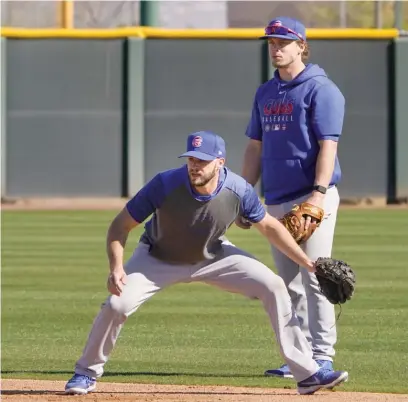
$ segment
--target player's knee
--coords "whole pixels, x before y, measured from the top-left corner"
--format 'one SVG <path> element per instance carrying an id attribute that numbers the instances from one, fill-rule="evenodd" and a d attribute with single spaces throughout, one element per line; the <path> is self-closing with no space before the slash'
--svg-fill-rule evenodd
<path id="1" fill-rule="evenodd" d="M 273 294 L 275 295 L 279 295 L 288 291 L 287 290 L 285 283 L 283 279 L 277 275 L 271 272 L 271 274 L 268 279 L 267 282 L 267 288 L 268 292 Z"/>
<path id="2" fill-rule="evenodd" d="M 276 275 L 275 280 L 275 285 L 278 291 L 281 292 L 287 292 L 287 287 L 284 280 L 279 276 Z"/>
<path id="3" fill-rule="evenodd" d="M 287 292 L 286 286 L 282 278 L 272 272 L 271 270 L 267 269 L 268 270 L 263 270 L 263 274 L 258 283 L 257 289 L 259 294 L 258 297 L 261 298 L 266 298 L 275 297 L 276 295 L 280 295 L 285 292 Z"/>
<path id="4" fill-rule="evenodd" d="M 113 295 L 108 298 L 108 299 L 105 304 L 105 308 L 106 308 L 110 309 L 115 318 L 120 318 L 124 320 L 126 320 L 129 311 L 129 307 L 128 304 L 125 299 L 114 295 Z"/>

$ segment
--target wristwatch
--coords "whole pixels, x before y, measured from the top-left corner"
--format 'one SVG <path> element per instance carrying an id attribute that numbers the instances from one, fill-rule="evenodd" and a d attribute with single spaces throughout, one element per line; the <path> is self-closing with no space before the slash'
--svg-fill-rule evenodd
<path id="1" fill-rule="evenodd" d="M 319 185 L 315 185 L 313 188 L 314 191 L 317 191 L 323 194 L 326 194 L 327 190 L 327 188 L 323 186 Z"/>

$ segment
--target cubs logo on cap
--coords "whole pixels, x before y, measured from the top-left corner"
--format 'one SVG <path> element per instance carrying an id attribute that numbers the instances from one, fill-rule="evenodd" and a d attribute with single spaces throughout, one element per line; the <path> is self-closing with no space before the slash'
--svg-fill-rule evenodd
<path id="1" fill-rule="evenodd" d="M 226 154 L 225 143 L 224 139 L 218 135 L 212 132 L 208 131 L 201 131 L 190 134 L 187 139 L 187 151 L 178 157 L 192 157 L 207 161 L 211 161 L 218 158 L 225 158 Z"/>
<path id="2" fill-rule="evenodd" d="M 276 37 L 277 38 L 292 40 L 297 40 L 306 41 L 306 28 L 302 22 L 290 17 L 281 16 L 275 19 L 271 20 L 265 28 L 265 34 L 259 38 L 264 39 Z"/>
<path id="3" fill-rule="evenodd" d="M 203 140 L 201 136 L 195 136 L 192 141 L 192 146 L 196 148 L 201 147 L 202 143 Z"/>

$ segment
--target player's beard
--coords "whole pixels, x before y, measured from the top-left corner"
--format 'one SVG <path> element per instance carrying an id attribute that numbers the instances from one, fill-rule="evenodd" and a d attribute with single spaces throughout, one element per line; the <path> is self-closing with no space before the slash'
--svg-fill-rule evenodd
<path id="1" fill-rule="evenodd" d="M 280 59 L 276 60 L 272 58 L 271 60 L 272 64 L 275 68 L 286 68 L 290 66 L 295 60 L 295 58 L 290 58 L 290 59 L 285 61 L 285 60 Z"/>
<path id="2" fill-rule="evenodd" d="M 217 166 L 214 166 L 214 169 L 210 172 L 202 176 L 198 177 L 192 177 L 190 172 L 189 176 L 191 185 L 197 187 L 202 187 L 206 185 L 216 176 L 217 172 Z"/>

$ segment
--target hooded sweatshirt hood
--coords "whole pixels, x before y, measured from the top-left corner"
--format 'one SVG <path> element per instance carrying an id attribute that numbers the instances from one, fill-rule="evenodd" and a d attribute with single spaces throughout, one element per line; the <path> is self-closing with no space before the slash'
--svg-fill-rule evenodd
<path id="1" fill-rule="evenodd" d="M 289 88 L 300 84 L 310 79 L 320 77 L 328 78 L 326 73 L 323 68 L 315 64 L 308 64 L 303 71 L 296 76 L 293 80 L 289 81 L 285 81 L 280 78 L 277 68 L 274 73 L 274 80 L 276 80 L 281 87 L 285 87 Z"/>
<path id="2" fill-rule="evenodd" d="M 319 140 L 338 140 L 342 130 L 344 112 L 344 97 L 322 68 L 315 64 L 308 64 L 304 70 L 291 81 L 282 81 L 276 69 L 273 78 L 259 87 L 255 97 L 251 118 L 247 128 L 246 135 L 250 138 L 262 141 L 262 178 L 266 204 L 276 204 L 295 199 L 312 191 L 315 180 L 315 170 L 318 153 L 320 149 Z M 338 183 L 341 177 L 339 162 L 336 157 L 335 168 L 330 185 L 334 185 Z"/>

